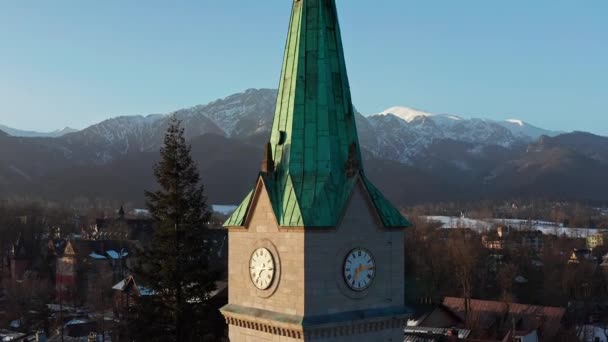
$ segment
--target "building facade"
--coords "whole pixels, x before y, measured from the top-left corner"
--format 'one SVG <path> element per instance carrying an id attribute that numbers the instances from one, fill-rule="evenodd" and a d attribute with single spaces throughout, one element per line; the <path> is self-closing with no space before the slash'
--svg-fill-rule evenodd
<path id="1" fill-rule="evenodd" d="M 77 289 L 77 262 L 76 253 L 71 243 L 68 241 L 61 256 L 57 257 L 56 262 L 56 294 L 58 302 L 71 302 L 76 295 Z"/>
<path id="2" fill-rule="evenodd" d="M 253 189 L 226 223 L 229 233 L 229 303 L 221 310 L 229 326 L 230 341 L 401 341 L 409 312 L 405 305 L 404 230 L 410 223 L 384 197 L 366 176 L 363 168 L 334 0 L 294 0 L 273 126 L 261 168 Z"/>
<path id="3" fill-rule="evenodd" d="M 593 249 L 604 246 L 606 242 L 607 240 L 608 242 L 608 232 L 604 231 L 602 231 L 595 234 L 589 235 L 591 236 L 586 237 L 586 244 L 587 248 L 592 249 Z"/>
<path id="4" fill-rule="evenodd" d="M 10 254 L 10 266 L 11 276 L 13 280 L 20 281 L 24 280 L 25 274 L 29 266 L 31 261 L 31 257 L 27 250 L 24 240 L 20 235 L 17 241 L 12 247 L 12 250 Z"/>

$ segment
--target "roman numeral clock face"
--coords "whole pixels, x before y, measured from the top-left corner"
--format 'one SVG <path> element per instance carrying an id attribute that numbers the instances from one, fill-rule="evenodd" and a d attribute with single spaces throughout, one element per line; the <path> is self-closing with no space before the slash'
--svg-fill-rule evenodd
<path id="1" fill-rule="evenodd" d="M 273 256 L 267 248 L 260 248 L 255 250 L 250 259 L 249 270 L 251 279 L 255 287 L 261 290 L 267 290 L 272 284 L 275 273 L 275 265 Z"/>
<path id="2" fill-rule="evenodd" d="M 344 263 L 344 279 L 350 289 L 357 291 L 362 291 L 370 287 L 376 275 L 376 267 L 374 258 L 369 251 L 361 248 L 355 248 L 347 256 Z"/>

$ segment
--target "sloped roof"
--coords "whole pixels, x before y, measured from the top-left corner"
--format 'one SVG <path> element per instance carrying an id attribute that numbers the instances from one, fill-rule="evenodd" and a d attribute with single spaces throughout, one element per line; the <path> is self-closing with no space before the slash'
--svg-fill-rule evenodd
<path id="1" fill-rule="evenodd" d="M 224 225 L 228 227 L 233 226 L 241 226 L 245 223 L 246 216 L 250 206 L 254 190 L 251 190 L 245 198 L 241 203 L 224 224 Z"/>
<path id="2" fill-rule="evenodd" d="M 384 196 L 373 184 L 366 176 L 363 176 L 362 179 L 368 191 L 376 209 L 383 223 L 387 227 L 409 227 L 411 224 L 403 216 Z"/>
<path id="3" fill-rule="evenodd" d="M 150 296 L 155 294 L 155 291 L 147 287 L 140 285 L 138 285 L 133 276 L 130 275 L 113 286 L 112 289 L 118 291 L 125 292 L 129 292 L 133 288 L 137 289 L 136 294 L 138 296 Z"/>
<path id="4" fill-rule="evenodd" d="M 129 254 L 128 252 L 123 249 L 119 250 L 121 251 L 109 250 L 107 250 L 106 253 L 110 258 L 115 259 L 122 259 L 128 256 Z"/>
<path id="5" fill-rule="evenodd" d="M 111 258 L 115 259 L 119 258 L 119 253 L 122 252 L 123 258 L 127 257 L 133 248 L 133 243 L 129 241 L 107 240 L 68 240 L 63 247 L 58 245 L 60 249 L 58 255 L 64 257 L 89 258 L 99 260 Z"/>
<path id="6" fill-rule="evenodd" d="M 465 339 L 471 334 L 471 330 L 466 329 L 446 328 L 423 327 L 419 326 L 411 327 L 407 326 L 404 330 L 405 335 L 404 342 L 436 341 L 438 340 L 438 337 L 442 337 L 447 336 L 450 331 L 456 331 L 459 340 Z"/>
<path id="7" fill-rule="evenodd" d="M 93 251 L 90 255 L 89 253 L 89 257 L 93 259 L 100 260 L 106 260 L 107 258 L 106 256 L 98 254 L 94 252 Z"/>
<path id="8" fill-rule="evenodd" d="M 364 174 L 341 38 L 335 0 L 300 0 L 293 3 L 276 108 L 270 139 L 269 158 L 265 164 L 270 164 L 272 170 L 261 174 L 279 225 L 283 227 L 333 227 L 338 224 L 357 179 L 361 178 L 385 227 L 408 227 L 409 223 L 382 195 L 367 178 Z M 225 226 L 243 226 L 253 197 L 251 192 L 227 221 Z"/>
<path id="9" fill-rule="evenodd" d="M 360 178 L 356 176 L 349 188 L 351 193 L 357 179 L 360 179 L 380 219 L 385 227 L 390 228 L 405 228 L 411 225 L 407 219 L 390 203 L 365 175 L 361 172 Z M 270 193 L 274 188 L 271 186 L 267 186 L 268 178 L 260 175 L 264 187 L 252 190 L 241 203 L 235 211 L 223 225 L 227 227 L 239 227 L 244 226 L 252 204 L 256 190 L 264 190 L 269 191 L 269 196 L 272 200 Z M 341 216 L 345 208 L 341 208 L 336 213 L 332 213 L 336 215 L 333 225 L 325 225 L 321 226 L 315 225 L 308 225 L 304 223 L 297 201 L 293 198 L 293 203 L 288 203 L 282 207 L 282 210 L 287 210 L 291 213 L 290 217 L 294 220 L 292 224 L 284 225 L 279 225 L 290 227 L 330 227 L 338 225 Z M 320 207 L 317 216 L 322 216 L 329 217 L 329 211 L 334 210 L 332 207 L 327 206 L 325 207 Z M 280 203 L 273 202 L 273 207 L 279 206 Z M 348 198 L 343 199 L 346 202 Z"/>
<path id="10" fill-rule="evenodd" d="M 562 320 L 566 312 L 564 308 L 513 303 L 509 303 L 508 306 L 503 302 L 471 299 L 470 304 L 471 311 L 479 315 L 483 328 L 488 327 L 494 322 L 497 315 L 504 315 L 505 311 L 508 310 L 508 315 L 507 320 L 511 322 L 510 318 L 514 318 L 520 322 L 519 330 L 531 331 L 542 326 L 542 333 L 543 337 L 549 339 L 557 334 L 562 326 Z M 465 307 L 465 302 L 463 298 L 447 297 L 443 300 L 443 305 L 464 319 Z"/>

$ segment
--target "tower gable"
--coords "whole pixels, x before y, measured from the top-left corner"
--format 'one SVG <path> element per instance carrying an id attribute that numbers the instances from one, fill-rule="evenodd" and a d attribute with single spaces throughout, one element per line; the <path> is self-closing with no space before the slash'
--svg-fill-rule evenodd
<path id="1" fill-rule="evenodd" d="M 305 224 L 304 219 L 298 199 L 293 193 L 293 182 L 288 177 L 288 192 L 292 193 L 289 199 L 285 202 L 276 201 L 277 197 L 270 196 L 276 188 L 276 181 L 271 177 L 261 174 L 258 179 L 258 184 L 255 189 L 250 192 L 224 224 L 227 227 L 241 227 L 245 226 L 249 215 L 253 212 L 252 204 L 257 193 L 262 189 L 267 193 L 279 225 L 285 227 L 335 227 L 346 210 L 346 204 L 356 183 L 360 182 L 364 188 L 376 214 L 385 228 L 406 228 L 411 225 L 408 220 L 404 217 L 397 208 L 392 205 L 367 177 L 362 171 L 358 175 L 349 180 L 348 189 L 349 190 L 340 195 L 340 202 L 344 202 L 344 206 L 336 208 L 327 200 L 329 196 L 335 197 L 338 195 L 325 193 L 323 198 L 325 205 L 317 208 L 316 217 L 325 217 L 325 219 L 332 218 L 333 226 L 310 226 Z M 278 209 L 282 213 L 282 217 L 291 223 L 286 225 L 280 223 L 280 216 L 275 214 Z M 328 212 L 335 210 L 330 216 Z"/>
<path id="2" fill-rule="evenodd" d="M 73 246 L 72 241 L 68 241 L 64 249 L 63 253 L 63 257 L 72 257 L 72 258 L 76 256 L 76 253 Z"/>
<path id="3" fill-rule="evenodd" d="M 229 259 L 229 302 L 250 308 L 286 315 L 304 315 L 303 281 L 304 275 L 304 234 L 300 231 L 293 231 L 282 229 L 277 222 L 267 189 L 260 178 L 251 198 L 249 213 L 241 227 L 231 227 L 228 237 Z M 268 249 L 274 258 L 275 276 L 270 287 L 263 290 L 257 289 L 249 278 L 250 272 L 250 261 L 253 252 L 260 248 Z"/>
<path id="4" fill-rule="evenodd" d="M 403 248 L 404 230 L 386 230 L 378 212 L 363 180 L 359 180 L 354 187 L 345 209 L 344 214 L 336 228 L 331 230 L 311 229 L 305 231 L 306 309 L 307 315 L 314 317 L 322 317 L 331 313 L 340 315 L 331 319 L 349 318 L 351 313 L 372 308 L 380 308 L 394 313 L 393 309 L 402 307 L 404 303 L 403 274 L 396 270 L 402 270 L 404 266 L 404 253 Z M 353 291 L 347 287 L 343 274 L 344 260 L 354 248 L 365 248 L 376 260 L 378 267 L 376 279 L 369 288 L 361 292 Z"/>

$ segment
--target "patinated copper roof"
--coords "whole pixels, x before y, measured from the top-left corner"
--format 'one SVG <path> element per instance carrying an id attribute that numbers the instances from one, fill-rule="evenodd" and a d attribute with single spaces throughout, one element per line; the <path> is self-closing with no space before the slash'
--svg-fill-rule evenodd
<path id="1" fill-rule="evenodd" d="M 338 224 L 356 182 L 361 181 L 369 194 L 381 220 L 386 227 L 406 227 L 410 224 L 384 197 L 372 184 L 363 172 L 360 149 L 336 10 L 335 0 L 294 0 L 291 17 L 272 131 L 261 176 L 272 203 L 279 224 L 284 227 L 332 227 Z M 251 192 L 225 225 L 230 226 L 243 226 L 253 197 Z"/>

